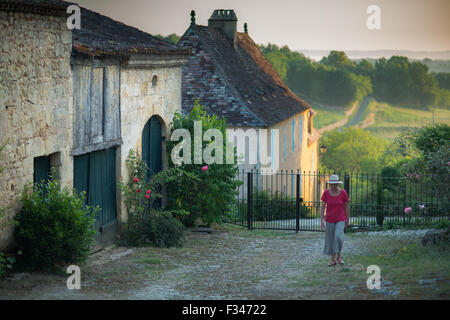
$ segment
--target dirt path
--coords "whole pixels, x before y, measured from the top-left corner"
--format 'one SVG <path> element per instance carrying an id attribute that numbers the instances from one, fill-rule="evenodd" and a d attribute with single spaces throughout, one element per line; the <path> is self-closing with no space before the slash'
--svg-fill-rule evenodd
<path id="1" fill-rule="evenodd" d="M 328 260 L 322 253 L 324 234 L 320 232 L 305 232 L 249 231 L 235 227 L 228 227 L 210 234 L 188 232 L 183 248 L 160 249 L 156 248 L 134 248 L 114 247 L 91 256 L 87 265 L 82 267 L 82 290 L 70 290 L 66 288 L 67 275 L 17 274 L 11 279 L 0 282 L 0 299 L 360 299 L 365 296 L 376 299 L 387 295 L 373 295 L 365 286 L 367 275 L 362 270 L 365 266 L 349 263 L 344 266 L 330 268 L 326 266 Z M 347 235 L 344 250 L 353 254 L 364 254 L 369 246 L 367 242 L 369 238 L 356 235 Z M 350 271 L 359 269 L 358 275 L 348 283 L 331 285 L 326 281 L 327 277 Z"/>
<path id="2" fill-rule="evenodd" d="M 345 112 L 345 118 L 342 119 L 336 122 L 319 129 L 319 132 L 322 134 L 326 132 L 331 131 L 335 129 L 339 128 L 343 126 L 347 123 L 348 119 L 358 106 L 358 102 L 356 101 L 350 109 Z"/>
<path id="3" fill-rule="evenodd" d="M 370 101 L 369 100 L 367 97 L 364 97 L 362 102 L 357 111 L 357 112 L 351 121 L 345 124 L 345 127 L 349 127 L 354 126 L 361 122 L 363 120 L 362 118 L 368 106 Z"/>

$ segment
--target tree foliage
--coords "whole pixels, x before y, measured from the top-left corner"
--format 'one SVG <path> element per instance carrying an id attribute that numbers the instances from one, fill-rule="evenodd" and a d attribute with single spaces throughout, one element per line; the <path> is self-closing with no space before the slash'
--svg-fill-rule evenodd
<path id="1" fill-rule="evenodd" d="M 364 130 L 350 127 L 345 129 L 341 132 L 337 131 L 333 131 L 322 138 L 322 143 L 327 146 L 327 152 L 321 156 L 321 169 L 339 172 L 355 172 L 372 173 L 379 172 L 386 162 L 383 157 L 385 148 L 387 147 L 387 142 L 374 136 L 369 132 Z"/>
<path id="2" fill-rule="evenodd" d="M 345 106 L 365 96 L 372 95 L 378 100 L 384 102 L 417 107 L 429 107 L 433 106 L 450 107 L 450 78 L 448 73 L 431 74 L 428 67 L 425 63 L 417 61 L 409 61 L 408 57 L 398 56 L 393 56 L 389 59 L 381 58 L 372 63 L 368 59 L 363 59 L 357 63 L 349 59 L 344 51 L 332 51 L 319 62 L 312 61 L 300 53 L 291 51 L 287 46 L 281 47 L 271 44 L 265 46 L 260 45 L 261 50 L 272 64 L 275 69 L 287 84 L 297 95 L 314 101 L 337 106 Z"/>
<path id="3" fill-rule="evenodd" d="M 154 36 L 164 40 L 170 42 L 174 44 L 177 44 L 181 37 L 174 33 L 171 34 L 167 35 L 168 36 L 164 36 L 160 34 L 158 34 L 154 35 Z"/>
<path id="4" fill-rule="evenodd" d="M 205 171 L 205 163 L 199 164 L 195 164 L 193 160 L 191 164 L 183 163 L 180 166 L 181 169 L 197 177 L 197 179 L 193 179 L 189 177 L 183 177 L 176 183 L 169 184 L 168 189 L 168 206 L 173 209 L 182 209 L 190 213 L 189 215 L 181 217 L 182 222 L 187 226 L 194 226 L 199 218 L 204 223 L 209 224 L 213 222 L 221 222 L 225 214 L 230 210 L 235 198 L 240 181 L 236 179 L 238 169 L 236 165 L 230 164 L 226 164 L 226 147 L 224 147 L 223 156 L 223 164 L 214 163 L 209 165 Z M 185 129 L 189 131 L 191 138 L 191 155 L 194 155 L 194 121 L 201 121 L 202 125 L 202 132 L 204 133 L 209 129 L 217 129 L 221 132 L 224 142 L 226 135 L 226 119 L 207 115 L 202 106 L 197 101 L 187 117 L 180 114 L 175 114 L 171 127 L 171 134 L 177 129 Z M 180 142 L 167 141 L 167 154 L 171 156 L 173 148 Z M 202 141 L 202 151 L 215 140 L 210 142 Z M 169 160 L 169 166 L 175 166 L 172 160 Z"/>

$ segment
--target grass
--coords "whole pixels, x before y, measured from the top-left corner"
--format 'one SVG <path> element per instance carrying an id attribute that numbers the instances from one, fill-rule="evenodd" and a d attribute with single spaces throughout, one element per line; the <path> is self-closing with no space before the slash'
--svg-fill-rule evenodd
<path id="1" fill-rule="evenodd" d="M 431 124 L 433 121 L 433 111 L 423 109 L 403 107 L 404 106 L 394 106 L 372 100 L 367 110 L 366 116 L 372 113 L 375 115 L 375 120 L 373 124 L 365 129 L 382 139 L 392 140 L 403 132 L 410 130 L 415 127 L 419 127 Z M 435 108 L 434 111 L 434 123 L 445 123 L 450 124 L 450 110 Z"/>
<path id="2" fill-rule="evenodd" d="M 314 111 L 318 112 L 317 113 L 314 118 L 314 128 L 319 129 L 341 120 L 345 118 L 345 113 L 346 109 L 330 108 L 329 108 L 321 106 L 318 107 L 314 107 Z"/>
<path id="3" fill-rule="evenodd" d="M 392 288 L 398 289 L 398 298 L 450 298 L 450 245 L 446 243 L 439 246 L 423 247 L 419 242 L 408 239 L 390 238 L 370 238 L 362 239 L 367 250 L 364 254 L 348 254 L 344 256 L 346 262 L 345 266 L 328 267 L 322 264 L 317 264 L 310 267 L 306 275 L 299 279 L 293 279 L 292 286 L 323 286 L 347 288 L 354 288 L 364 294 L 370 293 L 366 286 L 366 282 L 369 275 L 366 271 L 368 266 L 375 265 L 380 267 L 382 280 L 387 284 L 391 283 Z M 425 282 L 435 283 L 432 288 L 425 287 L 420 281 Z M 357 236 L 365 238 L 363 234 Z"/>
<path id="4" fill-rule="evenodd" d="M 412 107 L 392 105 L 385 103 L 379 102 L 369 96 L 369 104 L 360 119 L 359 124 L 372 117 L 374 118 L 373 124 L 364 129 L 369 131 L 379 138 L 383 138 L 391 141 L 402 133 L 416 127 L 419 127 L 431 124 L 434 118 L 434 123 L 445 123 L 450 124 L 450 110 L 446 109 L 434 108 L 434 111 L 423 108 Z M 349 109 L 341 108 L 343 109 L 323 106 L 315 106 L 314 108 L 317 112 L 314 122 L 314 126 L 319 129 L 328 125 L 336 122 L 345 118 L 345 112 Z M 347 123 L 350 123 L 357 113 L 357 109 L 350 115 Z"/>

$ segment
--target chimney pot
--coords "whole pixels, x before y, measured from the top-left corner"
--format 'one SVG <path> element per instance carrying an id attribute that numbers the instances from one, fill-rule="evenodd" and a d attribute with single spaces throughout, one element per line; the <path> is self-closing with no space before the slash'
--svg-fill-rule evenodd
<path id="1" fill-rule="evenodd" d="M 208 20 L 208 27 L 216 27 L 220 29 L 230 41 L 235 48 L 237 40 L 237 18 L 234 10 L 216 9 Z"/>

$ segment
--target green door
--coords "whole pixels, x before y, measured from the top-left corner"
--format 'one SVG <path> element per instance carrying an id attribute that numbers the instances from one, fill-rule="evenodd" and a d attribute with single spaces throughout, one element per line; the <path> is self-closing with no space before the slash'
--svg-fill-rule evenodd
<path id="1" fill-rule="evenodd" d="M 162 170 L 162 129 L 161 124 L 159 120 L 156 116 L 152 116 L 146 124 L 143 131 L 142 140 L 142 157 L 146 164 L 149 169 L 147 173 L 147 178 L 149 178 L 154 174 Z"/>
<path id="2" fill-rule="evenodd" d="M 103 237 L 106 230 L 112 225 L 116 225 L 116 148 L 112 148 L 104 150 L 98 151 L 74 157 L 74 188 L 79 192 L 86 191 L 87 200 L 87 204 L 94 207 L 98 205 L 101 210 L 97 213 L 95 223 L 95 230 Z"/>

